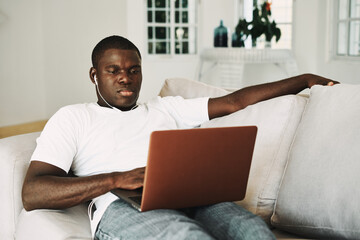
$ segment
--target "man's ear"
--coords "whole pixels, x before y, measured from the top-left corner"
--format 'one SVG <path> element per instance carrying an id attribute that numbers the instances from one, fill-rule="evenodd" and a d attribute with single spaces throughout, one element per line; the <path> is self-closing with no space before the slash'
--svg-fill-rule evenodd
<path id="1" fill-rule="evenodd" d="M 93 67 L 91 67 L 89 73 L 90 80 L 95 84 L 96 69 Z"/>

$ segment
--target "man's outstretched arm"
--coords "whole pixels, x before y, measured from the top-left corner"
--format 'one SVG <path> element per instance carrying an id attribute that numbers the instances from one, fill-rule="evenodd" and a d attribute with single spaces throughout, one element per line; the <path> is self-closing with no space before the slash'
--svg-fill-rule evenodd
<path id="1" fill-rule="evenodd" d="M 237 111 L 255 103 L 277 97 L 290 94 L 296 94 L 305 89 L 310 88 L 314 85 L 318 84 L 323 85 L 330 85 L 337 84 L 338 82 L 319 76 L 311 74 L 304 74 L 279 81 L 252 86 L 244 88 L 222 97 L 216 98 L 211 98 L 208 104 L 209 118 L 211 119 L 227 115 Z"/>
<path id="2" fill-rule="evenodd" d="M 118 172 L 95 175 L 87 177 L 69 177 L 65 171 L 55 166 L 39 161 L 32 161 L 30 165 L 24 181 L 22 192 L 22 197 L 24 208 L 29 211 L 31 210 L 44 208 L 53 209 L 62 209 L 74 206 L 92 199 L 106 193 L 115 188 L 134 189 L 141 187 L 143 185 L 145 168 L 140 168 L 125 172 Z"/>

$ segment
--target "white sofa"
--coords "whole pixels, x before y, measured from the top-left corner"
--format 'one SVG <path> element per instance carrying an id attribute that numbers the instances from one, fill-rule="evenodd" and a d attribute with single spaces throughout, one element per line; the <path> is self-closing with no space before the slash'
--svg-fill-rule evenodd
<path id="1" fill-rule="evenodd" d="M 360 239 L 360 173 L 360 85 L 341 84 L 331 87 L 316 86 L 311 89 L 309 97 L 294 95 L 285 96 L 258 103 L 236 113 L 204 123 L 201 127 L 235 126 L 240 125 L 258 125 L 258 131 L 246 198 L 239 204 L 262 217 L 274 231 L 278 239 L 319 238 L 339 238 Z M 6 240 L 15 239 L 91 239 L 86 204 L 64 210 L 39 210 L 28 212 L 23 210 L 21 200 L 21 187 L 36 140 L 40 132 L 0 139 L 0 154 L 1 168 L 0 179 L 2 204 L 0 206 L 0 239 Z M 205 96 L 217 97 L 227 93 L 229 91 L 186 79 L 168 79 L 161 90 L 160 96 L 180 95 L 186 98 Z"/>

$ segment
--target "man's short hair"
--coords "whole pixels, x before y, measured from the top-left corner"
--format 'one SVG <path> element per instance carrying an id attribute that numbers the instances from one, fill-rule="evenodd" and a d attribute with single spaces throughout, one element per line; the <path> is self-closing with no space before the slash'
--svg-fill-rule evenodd
<path id="1" fill-rule="evenodd" d="M 139 49 L 129 40 L 121 36 L 113 35 L 115 36 L 110 36 L 105 38 L 98 43 L 93 50 L 92 55 L 92 63 L 94 68 L 97 68 L 98 64 L 99 61 L 105 51 L 109 49 L 110 49 L 133 50 L 137 52 L 139 56 L 140 60 L 141 59 L 141 55 Z"/>

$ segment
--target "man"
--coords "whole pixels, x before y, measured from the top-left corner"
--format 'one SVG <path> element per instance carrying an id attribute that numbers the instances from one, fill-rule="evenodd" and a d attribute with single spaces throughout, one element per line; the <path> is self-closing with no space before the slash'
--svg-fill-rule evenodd
<path id="1" fill-rule="evenodd" d="M 90 70 L 90 79 L 95 85 L 98 101 L 97 103 L 71 105 L 61 109 L 50 119 L 38 140 L 24 183 L 22 196 L 24 208 L 28 211 L 41 208 L 60 209 L 71 207 L 93 199 L 97 210 L 90 215 L 92 230 L 98 239 L 141 239 L 145 238 L 164 239 L 214 239 L 270 239 L 274 238 L 260 218 L 250 213 L 233 203 L 223 203 L 180 211 L 163 209 L 140 213 L 108 191 L 116 188 L 135 189 L 143 186 L 149 136 L 152 131 L 164 129 L 191 128 L 211 119 L 229 114 L 261 101 L 286 94 L 294 94 L 315 84 L 332 85 L 336 82 L 315 75 L 307 74 L 275 82 L 242 89 L 223 97 L 185 100 L 179 97 L 156 98 L 145 104 L 137 104 L 142 80 L 140 52 L 132 42 L 120 36 L 112 36 L 104 39 L 95 46 L 92 55 L 92 66 Z M 70 170 L 78 177 L 72 177 L 68 174 Z"/>

